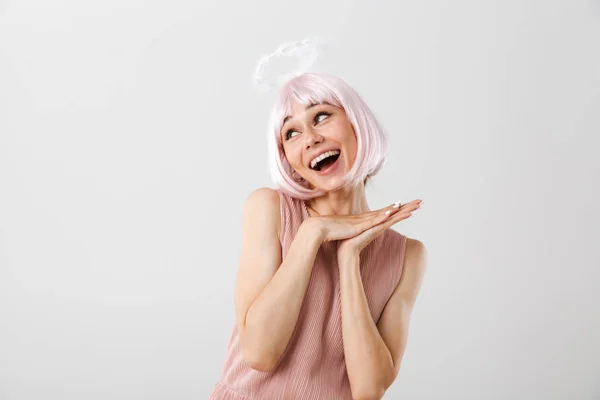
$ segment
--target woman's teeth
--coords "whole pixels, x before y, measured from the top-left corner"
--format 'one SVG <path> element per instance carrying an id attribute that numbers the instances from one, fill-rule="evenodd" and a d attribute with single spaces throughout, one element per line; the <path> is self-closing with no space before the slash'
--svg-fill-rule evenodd
<path id="1" fill-rule="evenodd" d="M 324 153 L 318 156 L 314 159 L 312 160 L 310 165 L 311 169 L 315 169 L 315 167 L 319 162 L 328 157 L 340 154 L 340 150 L 333 150 Z"/>

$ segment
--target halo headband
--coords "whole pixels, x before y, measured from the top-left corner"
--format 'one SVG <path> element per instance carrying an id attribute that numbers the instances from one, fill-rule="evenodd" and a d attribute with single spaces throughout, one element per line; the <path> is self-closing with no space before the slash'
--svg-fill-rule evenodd
<path id="1" fill-rule="evenodd" d="M 288 80 L 305 72 L 311 67 L 318 57 L 318 52 L 317 47 L 323 41 L 318 37 L 310 35 L 301 41 L 284 43 L 279 46 L 276 51 L 268 55 L 262 56 L 256 66 L 253 80 L 258 89 L 264 92 L 271 90 L 280 86 Z M 265 71 L 266 66 L 270 63 L 273 58 L 278 58 L 284 56 L 291 56 L 296 55 L 300 62 L 298 68 L 289 73 L 285 74 L 270 76 Z"/>

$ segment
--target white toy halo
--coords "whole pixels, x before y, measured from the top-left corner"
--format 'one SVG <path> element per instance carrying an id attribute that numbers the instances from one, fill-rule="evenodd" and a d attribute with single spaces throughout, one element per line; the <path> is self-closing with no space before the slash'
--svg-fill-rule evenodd
<path id="1" fill-rule="evenodd" d="M 283 43 L 271 54 L 262 56 L 256 66 L 253 78 L 253 81 L 260 90 L 265 92 L 281 86 L 281 85 L 294 77 L 302 74 L 309 69 L 318 57 L 318 46 L 323 43 L 323 40 L 316 36 L 310 35 L 300 41 Z M 284 56 L 291 56 L 296 55 L 300 61 L 299 67 L 289 73 L 271 76 L 266 73 L 265 69 L 272 59 Z"/>

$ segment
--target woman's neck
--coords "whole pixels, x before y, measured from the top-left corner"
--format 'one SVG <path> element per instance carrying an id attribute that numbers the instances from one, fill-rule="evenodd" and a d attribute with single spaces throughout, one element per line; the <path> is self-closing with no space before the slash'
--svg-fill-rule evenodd
<path id="1" fill-rule="evenodd" d="M 324 195 L 320 197 L 308 200 L 306 202 L 307 207 L 320 216 L 329 215 L 351 215 L 364 213 L 370 211 L 365 194 L 364 185 L 361 184 L 360 186 L 349 190 L 340 189 L 340 190 L 328 192 Z"/>

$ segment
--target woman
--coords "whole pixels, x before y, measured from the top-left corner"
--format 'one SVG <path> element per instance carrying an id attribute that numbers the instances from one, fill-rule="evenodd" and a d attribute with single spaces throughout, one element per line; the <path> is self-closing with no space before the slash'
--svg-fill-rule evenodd
<path id="1" fill-rule="evenodd" d="M 398 202 L 373 212 L 367 205 L 364 187 L 369 177 L 375 175 L 386 161 L 387 139 L 368 107 L 354 90 L 338 77 L 324 74 L 306 73 L 292 79 L 281 88 L 270 118 L 269 139 L 271 173 L 277 189 L 260 188 L 249 195 L 243 209 L 241 258 L 235 286 L 235 305 L 236 317 L 221 378 L 211 394 L 211 399 L 380 399 L 398 374 L 407 339 L 410 315 L 425 271 L 426 251 L 421 242 L 388 228 L 409 216 L 420 207 L 421 199 L 402 205 Z"/>

